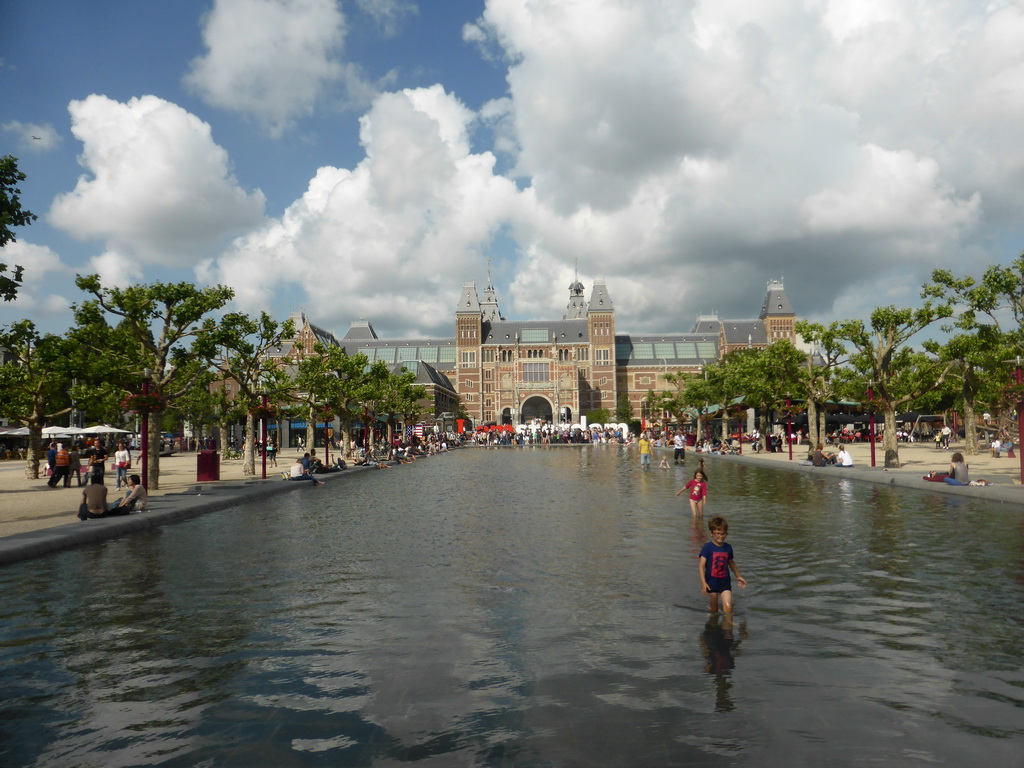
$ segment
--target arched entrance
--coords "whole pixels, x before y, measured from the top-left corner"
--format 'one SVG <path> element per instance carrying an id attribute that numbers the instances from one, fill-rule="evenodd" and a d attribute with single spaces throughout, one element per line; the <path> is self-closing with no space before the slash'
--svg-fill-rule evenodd
<path id="1" fill-rule="evenodd" d="M 500 423 L 503 425 L 513 425 L 513 420 L 511 410 L 511 408 L 504 408 L 501 413 L 501 419 Z"/>
<path id="2" fill-rule="evenodd" d="M 548 400 L 540 396 L 534 396 L 529 398 L 522 404 L 521 413 L 521 423 L 529 423 L 532 419 L 537 419 L 545 421 L 549 423 L 552 422 L 552 406 Z"/>

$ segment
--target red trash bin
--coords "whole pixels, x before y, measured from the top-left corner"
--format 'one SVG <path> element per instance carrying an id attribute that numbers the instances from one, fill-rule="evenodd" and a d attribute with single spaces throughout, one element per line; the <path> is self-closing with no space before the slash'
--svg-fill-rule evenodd
<path id="1" fill-rule="evenodd" d="M 197 481 L 219 481 L 220 477 L 219 458 L 218 452 L 214 450 L 205 450 L 197 453 Z"/>

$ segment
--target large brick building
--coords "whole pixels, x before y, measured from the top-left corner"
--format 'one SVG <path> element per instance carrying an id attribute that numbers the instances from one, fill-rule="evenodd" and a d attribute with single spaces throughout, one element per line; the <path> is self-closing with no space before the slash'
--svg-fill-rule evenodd
<path id="1" fill-rule="evenodd" d="M 314 341 L 341 346 L 350 354 L 365 353 L 371 362 L 379 360 L 417 373 L 419 383 L 426 385 L 429 405 L 435 417 L 452 410 L 456 394 L 475 423 L 523 423 L 535 418 L 553 422 L 575 423 L 588 412 L 602 407 L 614 412 L 621 392 L 627 395 L 637 415 L 648 391 L 665 389 L 664 373 L 696 372 L 725 353 L 741 347 L 765 347 L 780 339 L 795 340 L 795 316 L 781 281 L 770 281 L 759 316 L 754 319 L 721 319 L 714 315 L 700 315 L 690 333 L 629 334 L 616 331 L 614 303 L 604 281 L 596 281 L 587 299 L 584 287 L 577 279 L 570 285 L 566 314 L 559 320 L 510 321 L 502 317 L 494 288 L 489 280 L 481 298 L 474 283 L 464 283 L 455 311 L 455 337 L 380 339 L 367 320 L 356 321 L 342 339 L 309 323 L 303 314 L 294 318 L 301 331 L 295 345 L 311 352 Z"/>

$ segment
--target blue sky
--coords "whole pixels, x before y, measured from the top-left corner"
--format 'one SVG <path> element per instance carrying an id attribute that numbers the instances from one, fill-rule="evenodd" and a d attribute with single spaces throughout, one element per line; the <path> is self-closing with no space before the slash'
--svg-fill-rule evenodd
<path id="1" fill-rule="evenodd" d="M 3 261 L 26 267 L 26 284 L 17 301 L 0 306 L 0 324 L 28 316 L 46 330 L 63 331 L 80 296 L 73 275 L 98 272 L 107 284 L 158 280 L 229 284 L 239 309 L 284 317 L 298 309 L 341 335 L 355 318 L 368 318 L 383 335 L 451 335 L 453 309 L 464 280 L 484 286 L 490 265 L 503 313 L 511 319 L 561 318 L 576 269 L 588 292 L 603 277 L 616 305 L 618 329 L 633 332 L 688 331 L 698 313 L 755 317 L 768 279 L 783 278 L 799 315 L 820 321 L 864 316 L 874 305 L 912 303 L 935 266 L 974 274 L 1020 254 L 1024 183 L 1024 2 L 892 0 L 724 0 L 705 2 L 602 0 L 178 0 L 168 3 L 121 0 L 7 0 L 0 28 L 0 153 L 14 153 L 26 175 L 22 202 L 40 217 L 3 251 Z"/>

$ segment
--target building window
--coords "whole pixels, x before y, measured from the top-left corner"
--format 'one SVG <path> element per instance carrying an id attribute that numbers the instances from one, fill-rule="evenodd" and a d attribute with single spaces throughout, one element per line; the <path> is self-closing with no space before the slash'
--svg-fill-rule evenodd
<path id="1" fill-rule="evenodd" d="M 482 362 L 494 362 L 495 356 L 494 349 L 484 349 L 482 352 Z"/>
<path id="2" fill-rule="evenodd" d="M 595 362 L 598 364 L 608 364 L 609 360 L 609 349 L 598 349 L 595 353 Z"/>
<path id="3" fill-rule="evenodd" d="M 581 347 L 577 349 L 577 361 L 589 361 L 589 348 L 585 347 Z"/>
<path id="4" fill-rule="evenodd" d="M 523 382 L 545 382 L 550 381 L 550 367 L 548 363 L 523 363 Z"/>
<path id="5" fill-rule="evenodd" d="M 485 402 L 485 406 L 489 408 L 492 406 L 492 400 L 490 399 L 486 399 Z"/>
<path id="6" fill-rule="evenodd" d="M 493 369 L 488 368 L 484 370 L 483 375 L 485 380 L 489 380 L 493 379 Z"/>
<path id="7" fill-rule="evenodd" d="M 492 385 L 488 383 L 483 384 L 483 389 L 484 393 L 489 393 L 492 391 L 491 388 Z"/>
<path id="8" fill-rule="evenodd" d="M 463 383 L 464 387 L 468 388 L 472 388 L 474 381 L 470 379 L 466 379 Z"/>
<path id="9" fill-rule="evenodd" d="M 465 399 L 466 403 L 473 402 L 473 396 L 470 392 L 465 395 Z"/>
<path id="10" fill-rule="evenodd" d="M 502 350 L 500 354 L 501 356 L 501 362 L 512 362 L 513 358 L 513 354 L 512 350 Z"/>

